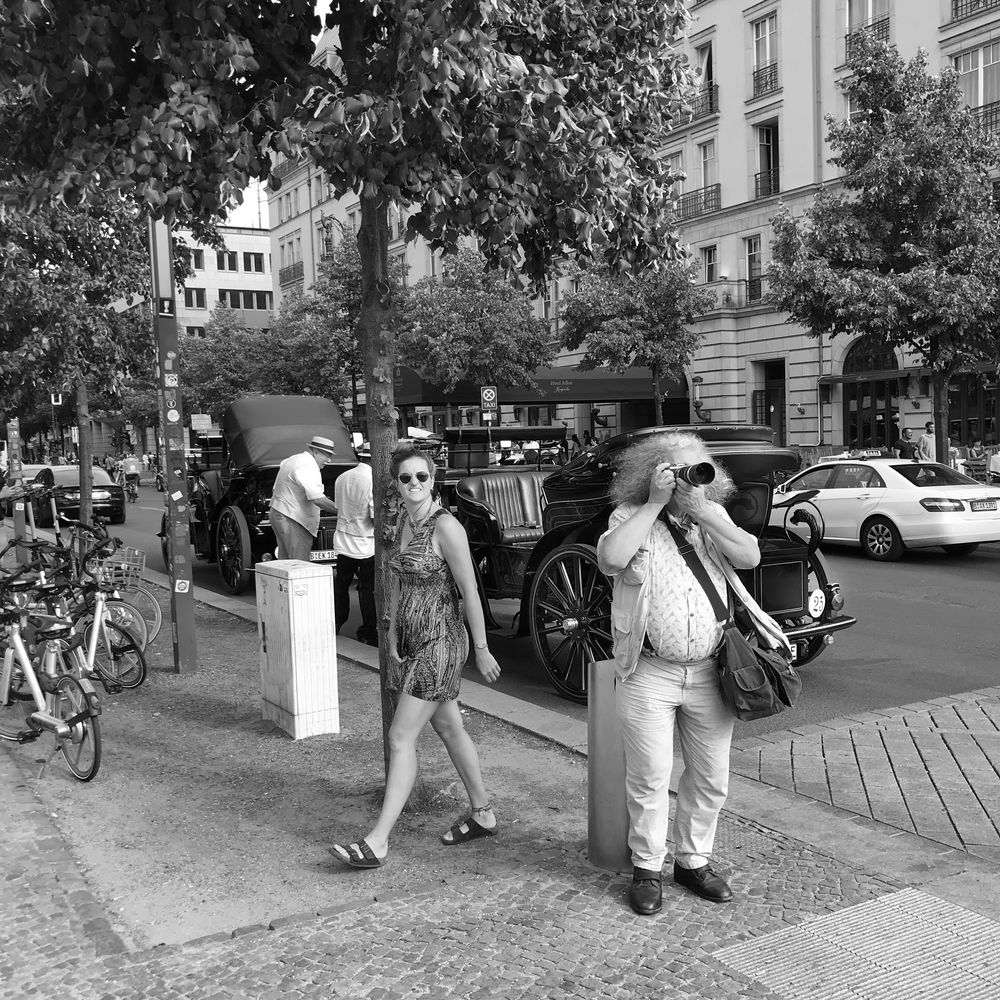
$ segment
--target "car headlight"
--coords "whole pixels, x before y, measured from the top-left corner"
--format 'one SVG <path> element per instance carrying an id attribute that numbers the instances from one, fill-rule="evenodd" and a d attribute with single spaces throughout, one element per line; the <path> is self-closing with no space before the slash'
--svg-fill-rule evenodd
<path id="1" fill-rule="evenodd" d="M 951 498 L 932 498 L 923 498 L 919 501 L 921 506 L 925 509 L 933 512 L 950 512 L 963 511 L 965 508 L 963 502 L 959 500 Z"/>

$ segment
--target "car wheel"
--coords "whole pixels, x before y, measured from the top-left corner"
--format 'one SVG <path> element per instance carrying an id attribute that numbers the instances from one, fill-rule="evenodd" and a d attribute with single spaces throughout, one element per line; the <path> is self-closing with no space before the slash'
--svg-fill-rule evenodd
<path id="1" fill-rule="evenodd" d="M 957 543 L 957 544 L 942 545 L 943 550 L 950 555 L 963 556 L 973 554 L 978 548 L 980 543 Z"/>
<path id="2" fill-rule="evenodd" d="M 903 555 L 904 545 L 898 530 L 892 522 L 883 517 L 873 517 L 864 523 L 861 530 L 860 540 L 863 551 L 870 558 L 877 561 L 895 561 Z"/>
<path id="3" fill-rule="evenodd" d="M 238 506 L 229 506 L 222 511 L 218 523 L 216 539 L 216 550 L 220 576 L 226 588 L 233 594 L 241 594 L 246 590 L 250 583 L 253 560 L 249 530 L 245 515 Z"/>
<path id="4" fill-rule="evenodd" d="M 114 513 L 110 518 L 110 523 L 117 525 L 124 524 L 126 521 L 126 512 L 124 506 L 120 513 L 118 512 Z"/>

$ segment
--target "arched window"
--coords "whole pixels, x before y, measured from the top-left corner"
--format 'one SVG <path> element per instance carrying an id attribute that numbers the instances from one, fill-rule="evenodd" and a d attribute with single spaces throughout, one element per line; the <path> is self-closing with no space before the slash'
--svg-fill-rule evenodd
<path id="1" fill-rule="evenodd" d="M 899 435 L 900 393 L 899 379 L 888 374 L 899 370 L 895 352 L 892 348 L 861 337 L 853 343 L 844 359 L 843 375 L 853 377 L 844 381 L 844 444 L 851 449 L 889 448 Z"/>

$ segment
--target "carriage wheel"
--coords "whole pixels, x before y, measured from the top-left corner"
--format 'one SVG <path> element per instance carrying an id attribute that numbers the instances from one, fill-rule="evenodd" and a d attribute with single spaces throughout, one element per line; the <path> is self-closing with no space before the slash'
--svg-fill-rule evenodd
<path id="1" fill-rule="evenodd" d="M 598 568 L 595 547 L 575 542 L 553 550 L 542 561 L 534 575 L 530 592 L 531 630 L 535 651 L 556 690 L 569 699 L 582 703 L 587 701 L 587 665 L 591 660 L 610 659 L 612 646 L 610 609 L 611 605 L 611 582 Z"/>
<path id="2" fill-rule="evenodd" d="M 234 505 L 224 508 L 220 516 L 217 529 L 217 557 L 220 575 L 225 587 L 233 594 L 240 594 L 246 590 L 250 582 L 250 568 L 252 564 L 252 552 L 248 525 L 243 511 Z"/>

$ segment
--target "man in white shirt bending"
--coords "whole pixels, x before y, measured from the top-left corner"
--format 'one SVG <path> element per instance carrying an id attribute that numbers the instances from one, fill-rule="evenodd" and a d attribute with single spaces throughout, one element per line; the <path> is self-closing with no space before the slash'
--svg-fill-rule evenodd
<path id="1" fill-rule="evenodd" d="M 335 483 L 335 502 L 337 510 L 337 524 L 334 540 L 334 549 L 337 556 L 336 573 L 334 585 L 336 626 L 338 634 L 349 616 L 350 610 L 349 587 L 356 576 L 358 581 L 358 592 L 362 621 L 356 637 L 360 641 L 377 647 L 378 641 L 374 594 L 375 555 L 373 486 L 370 454 L 363 455 L 359 465 L 341 474 Z"/>
<path id="2" fill-rule="evenodd" d="M 269 520 L 274 530 L 278 545 L 278 559 L 308 560 L 319 526 L 321 510 L 331 514 L 336 513 L 336 505 L 325 495 L 321 472 L 335 458 L 335 446 L 329 438 L 314 436 L 305 451 L 291 456 L 281 463 L 271 496 Z"/>

